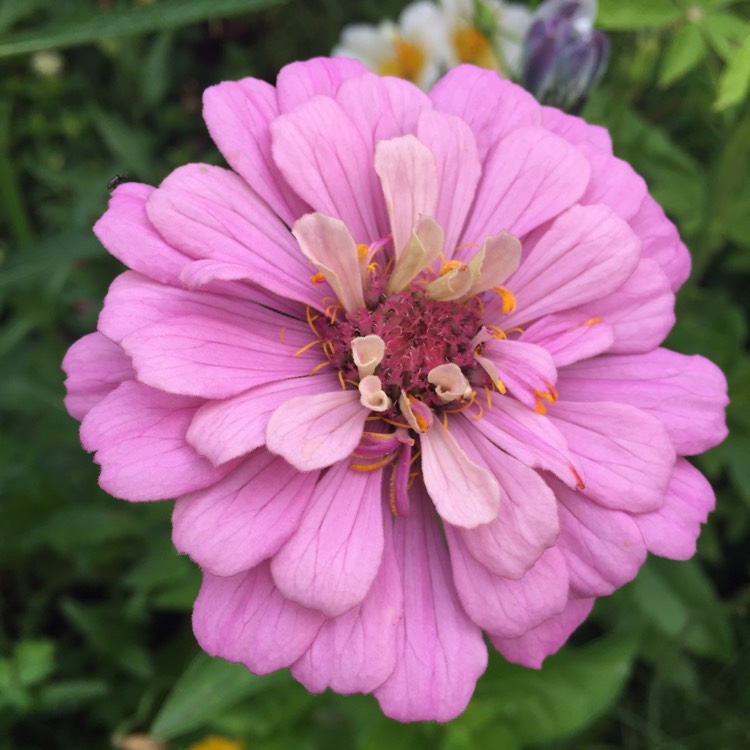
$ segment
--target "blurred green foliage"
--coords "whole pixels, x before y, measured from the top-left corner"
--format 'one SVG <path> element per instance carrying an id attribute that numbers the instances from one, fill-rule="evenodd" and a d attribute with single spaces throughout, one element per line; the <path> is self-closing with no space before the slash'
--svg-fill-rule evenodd
<path id="1" fill-rule="evenodd" d="M 732 750 L 750 746 L 750 647 L 748 566 L 750 535 L 750 359 L 747 352 L 750 256 L 750 13 L 749 3 L 723 0 L 601 0 L 599 21 L 613 41 L 611 67 L 584 114 L 611 129 L 617 153 L 635 166 L 679 227 L 694 256 L 694 274 L 678 298 L 678 323 L 668 343 L 683 352 L 707 354 L 724 368 L 731 386 L 730 439 L 697 461 L 717 489 L 718 505 L 700 541 L 697 560 L 680 564 L 652 558 L 632 584 L 597 605 L 591 619 L 539 673 L 518 668 L 494 655 L 467 712 L 451 724 L 402 726 L 384 718 L 371 697 L 310 696 L 285 673 L 262 678 L 199 653 L 190 633 L 189 610 L 199 584 L 199 573 L 169 543 L 170 503 L 129 505 L 108 497 L 96 487 L 97 469 L 79 446 L 76 423 L 64 413 L 60 360 L 72 341 L 93 329 L 108 283 L 120 269 L 98 244 L 89 228 L 107 205 L 107 181 L 118 172 L 155 184 L 173 168 L 190 161 L 220 162 L 200 119 L 200 93 L 210 83 L 252 75 L 272 80 L 283 63 L 329 52 L 345 23 L 397 17 L 402 1 L 162 0 L 153 3 L 121 0 L 1 0 L 0 5 L 0 504 L 0 750 L 125 747 L 132 734 L 150 732 L 178 750 L 209 734 L 222 734 L 257 749 L 380 748 L 516 748 Z"/>

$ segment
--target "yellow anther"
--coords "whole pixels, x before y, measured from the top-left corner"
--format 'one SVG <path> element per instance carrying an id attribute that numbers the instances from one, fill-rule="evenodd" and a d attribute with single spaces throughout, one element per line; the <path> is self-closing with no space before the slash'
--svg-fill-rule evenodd
<path id="1" fill-rule="evenodd" d="M 477 406 L 478 410 L 478 412 L 476 415 L 472 415 L 471 419 L 477 420 L 481 419 L 483 415 L 483 410 L 482 406 L 480 402 L 477 401 L 472 403 Z"/>
<path id="2" fill-rule="evenodd" d="M 340 369 L 337 374 L 340 383 L 342 388 L 342 390 L 346 390 L 346 384 L 343 375 L 343 373 Z"/>
<path id="3" fill-rule="evenodd" d="M 361 260 L 365 258 L 368 254 L 369 250 L 369 245 L 362 243 L 356 245 L 358 257 Z"/>
<path id="4" fill-rule="evenodd" d="M 498 378 L 493 384 L 502 395 L 503 393 L 503 395 L 507 393 L 507 389 L 504 383 Z"/>
<path id="5" fill-rule="evenodd" d="M 504 314 L 508 314 L 514 312 L 516 308 L 516 301 L 515 297 L 511 291 L 504 287 L 495 287 L 491 290 L 495 292 L 502 298 L 502 309 Z"/>
<path id="6" fill-rule="evenodd" d="M 395 476 L 396 472 L 395 468 L 391 473 L 389 484 L 389 503 L 392 514 L 396 519 L 398 516 L 395 500 Z"/>
<path id="7" fill-rule="evenodd" d="M 313 375 L 315 374 L 323 368 L 330 365 L 332 363 L 328 360 L 324 362 L 317 365 L 309 374 L 309 375 Z"/>
<path id="8" fill-rule="evenodd" d="M 443 276 L 448 273 L 452 270 L 456 268 L 469 268 L 463 262 L 456 260 L 452 260 L 444 263 L 443 267 L 439 273 L 439 276 Z"/>
<path id="9" fill-rule="evenodd" d="M 280 342 L 283 346 L 284 340 L 286 328 L 282 327 L 280 330 L 279 337 Z"/>
<path id="10" fill-rule="evenodd" d="M 373 463 L 367 464 L 359 464 L 351 463 L 350 468 L 356 471 L 365 472 L 374 471 L 385 466 L 391 462 L 394 457 L 394 453 L 389 453 L 383 458 Z"/>
<path id="11" fill-rule="evenodd" d="M 295 357 L 303 353 L 311 348 L 317 344 L 322 343 L 319 339 L 311 342 L 302 347 L 295 352 L 292 356 Z"/>
<path id="12" fill-rule="evenodd" d="M 319 272 L 310 277 L 310 282 L 314 284 L 321 284 L 326 281 L 325 276 L 320 272 Z"/>
<path id="13" fill-rule="evenodd" d="M 413 412 L 416 421 L 419 428 L 420 432 L 426 432 L 429 427 L 428 422 L 417 412 Z"/>
<path id="14" fill-rule="evenodd" d="M 507 335 L 504 330 L 496 326 L 486 326 L 486 328 L 492 331 L 493 338 L 502 340 L 507 339 Z"/>
<path id="15" fill-rule="evenodd" d="M 603 322 L 603 319 L 600 317 L 592 317 L 583 323 L 584 326 L 589 327 L 599 323 Z"/>

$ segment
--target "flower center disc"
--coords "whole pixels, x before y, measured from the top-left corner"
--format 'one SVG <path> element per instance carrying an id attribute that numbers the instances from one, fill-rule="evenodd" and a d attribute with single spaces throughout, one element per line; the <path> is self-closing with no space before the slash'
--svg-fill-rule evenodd
<path id="1" fill-rule="evenodd" d="M 395 403 L 403 389 L 432 407 L 441 407 L 445 405 L 427 379 L 428 373 L 437 366 L 452 363 L 467 371 L 474 365 L 471 341 L 481 326 L 479 312 L 464 304 L 429 299 L 422 291 L 405 291 L 391 296 L 373 309 L 364 308 L 346 315 L 343 320 L 328 324 L 328 330 L 320 332 L 333 346 L 332 362 L 342 373 L 346 381 L 358 382 L 359 376 L 350 351 L 352 339 L 373 334 L 380 336 L 385 344 L 385 353 L 376 373 L 381 381 L 383 389 Z"/>

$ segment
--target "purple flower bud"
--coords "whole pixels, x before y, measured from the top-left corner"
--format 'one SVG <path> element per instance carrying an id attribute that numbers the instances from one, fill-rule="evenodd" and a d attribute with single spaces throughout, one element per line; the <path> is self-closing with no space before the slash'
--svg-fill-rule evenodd
<path id="1" fill-rule="evenodd" d="M 596 0 L 546 0 L 537 10 L 524 40 L 521 77 L 523 85 L 536 96 L 540 102 L 572 112 L 578 112 L 585 101 L 587 94 L 601 79 L 608 61 L 609 45 L 607 36 L 602 32 L 593 30 L 593 22 L 596 12 Z"/>

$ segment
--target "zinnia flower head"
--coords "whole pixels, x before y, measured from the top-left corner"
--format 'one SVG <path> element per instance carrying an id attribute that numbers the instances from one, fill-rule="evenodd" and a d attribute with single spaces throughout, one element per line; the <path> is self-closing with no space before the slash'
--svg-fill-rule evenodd
<path id="1" fill-rule="evenodd" d="M 607 131 L 538 104 L 528 93 L 492 72 L 464 65 L 451 71 L 428 95 L 404 80 L 377 77 L 350 59 L 319 59 L 284 67 L 275 86 L 253 79 L 219 84 L 205 92 L 204 119 L 232 170 L 196 163 L 177 169 L 156 188 L 131 182 L 117 187 L 95 231 L 106 248 L 130 268 L 113 282 L 95 332 L 74 344 L 65 359 L 69 412 L 81 421 L 81 440 L 101 466 L 100 485 L 115 496 L 139 502 L 174 497 L 173 540 L 205 573 L 192 620 L 202 648 L 261 674 L 286 667 L 311 691 L 373 692 L 387 715 L 400 720 L 450 720 L 464 709 L 488 660 L 483 632 L 506 659 L 536 668 L 588 615 L 594 602 L 633 578 L 649 552 L 678 559 L 688 558 L 715 499 L 707 481 L 683 456 L 702 452 L 725 437 L 726 382 L 718 369 L 700 356 L 684 356 L 658 347 L 673 324 L 674 292 L 689 275 L 689 257 L 677 233 L 630 166 L 613 156 Z"/>

